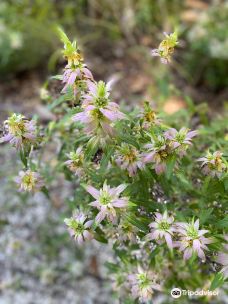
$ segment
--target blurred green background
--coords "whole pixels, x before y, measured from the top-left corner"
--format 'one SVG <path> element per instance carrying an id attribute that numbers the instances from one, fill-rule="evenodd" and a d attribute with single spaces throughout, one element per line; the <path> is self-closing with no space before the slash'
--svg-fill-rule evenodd
<path id="1" fill-rule="evenodd" d="M 213 105 L 220 103 L 227 99 L 228 71 L 228 1 L 214 0 L 209 1 L 197 0 L 99 0 L 48 0 L 2 0 L 0 4 L 0 69 L 1 81 L 7 80 L 13 77 L 21 77 L 21 73 L 35 69 L 42 74 L 44 80 L 46 75 L 56 72 L 61 64 L 60 44 L 56 32 L 56 25 L 61 25 L 71 38 L 76 37 L 79 41 L 98 78 L 105 78 L 116 72 L 123 71 L 125 78 L 136 78 L 129 85 L 137 94 L 147 90 L 151 82 L 155 82 L 156 86 L 151 88 L 153 97 L 158 87 L 159 93 L 166 94 L 168 83 L 172 83 L 175 89 L 179 90 L 192 97 L 196 102 L 211 101 Z M 150 57 L 149 50 L 157 46 L 162 38 L 162 32 L 172 32 L 177 26 L 180 37 L 180 43 L 171 66 L 167 67 L 162 66 L 159 61 Z M 137 75 L 143 76 L 139 80 Z"/>

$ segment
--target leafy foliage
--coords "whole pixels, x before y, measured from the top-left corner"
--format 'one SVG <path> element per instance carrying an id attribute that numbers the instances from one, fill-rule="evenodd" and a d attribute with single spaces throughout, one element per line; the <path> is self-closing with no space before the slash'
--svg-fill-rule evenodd
<path id="1" fill-rule="evenodd" d="M 227 146 L 225 134 L 226 127 L 225 118 L 220 117 L 207 124 L 200 112 L 200 107 L 189 102 L 189 109 L 169 117 L 157 114 L 151 107 L 149 102 L 145 102 L 144 109 L 137 108 L 131 113 L 123 113 L 118 105 L 111 100 L 111 89 L 112 83 L 96 82 L 83 60 L 76 43 L 71 43 L 65 33 L 60 30 L 60 35 L 64 45 L 64 56 L 68 61 L 62 79 L 65 85 L 62 95 L 54 100 L 49 100 L 49 107 L 57 117 L 43 131 L 43 139 L 34 152 L 34 139 L 39 137 L 27 121 L 20 116 L 20 120 L 6 126 L 6 134 L 1 141 L 8 141 L 16 145 L 21 156 L 23 169 L 31 171 L 20 173 L 18 181 L 22 190 L 37 191 L 41 190 L 48 196 L 48 191 L 41 180 L 41 175 L 48 189 L 48 183 L 55 178 L 57 174 L 64 174 L 65 178 L 72 183 L 72 198 L 65 198 L 74 211 L 65 221 L 71 236 L 80 244 L 93 238 L 104 243 L 111 243 L 116 257 L 116 264 L 107 263 L 107 266 L 115 282 L 116 291 L 123 293 L 127 303 L 133 303 L 130 296 L 143 302 L 150 300 L 155 292 L 167 292 L 175 286 L 193 291 L 197 288 L 213 290 L 222 286 L 227 275 L 221 265 L 228 266 L 217 260 L 217 253 L 226 252 L 224 248 L 228 226 L 225 213 L 227 201 L 227 164 L 225 150 Z M 49 142 L 58 142 L 57 161 L 51 164 L 37 161 L 37 154 L 40 160 Z M 26 149 L 24 144 L 26 138 Z"/>

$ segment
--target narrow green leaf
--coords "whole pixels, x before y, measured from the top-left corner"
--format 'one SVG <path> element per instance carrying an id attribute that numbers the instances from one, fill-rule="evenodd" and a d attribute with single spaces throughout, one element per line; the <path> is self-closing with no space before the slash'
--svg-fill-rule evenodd
<path id="1" fill-rule="evenodd" d="M 212 281 L 210 286 L 210 290 L 215 290 L 217 288 L 222 286 L 225 280 L 223 274 L 221 272 L 217 272 L 219 273 L 216 273 Z"/>

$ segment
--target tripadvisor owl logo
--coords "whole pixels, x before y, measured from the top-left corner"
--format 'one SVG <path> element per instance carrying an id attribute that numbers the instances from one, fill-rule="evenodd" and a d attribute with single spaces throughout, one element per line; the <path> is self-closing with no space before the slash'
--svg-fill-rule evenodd
<path id="1" fill-rule="evenodd" d="M 177 288 L 173 288 L 171 291 L 171 296 L 174 298 L 179 298 L 180 297 L 182 293 L 181 289 Z"/>

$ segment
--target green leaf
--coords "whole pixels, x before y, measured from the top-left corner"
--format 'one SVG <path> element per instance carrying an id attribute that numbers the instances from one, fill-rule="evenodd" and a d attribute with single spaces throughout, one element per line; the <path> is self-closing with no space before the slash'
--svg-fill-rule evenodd
<path id="1" fill-rule="evenodd" d="M 167 162 L 167 166 L 166 175 L 167 179 L 170 179 L 171 175 L 172 175 L 173 169 L 175 165 L 176 159 L 176 155 L 174 155 L 170 157 Z"/>
<path id="2" fill-rule="evenodd" d="M 114 147 L 110 148 L 107 152 L 108 153 L 103 154 L 103 156 L 100 163 L 100 168 L 99 173 L 102 174 L 103 174 L 106 169 L 107 169 L 108 163 L 110 159 L 113 154 L 114 150 Z"/>
<path id="3" fill-rule="evenodd" d="M 210 209 L 207 209 L 200 211 L 199 220 L 200 218 L 200 223 L 203 224 L 211 217 L 211 213 L 213 212 L 213 208 L 208 208 Z"/>
<path id="4" fill-rule="evenodd" d="M 63 95 L 62 95 L 56 99 L 50 104 L 48 105 L 48 109 L 51 110 L 52 110 L 64 102 L 67 101 L 71 100 L 72 98 L 70 94 L 65 94 Z"/>
<path id="5" fill-rule="evenodd" d="M 59 36 L 61 40 L 66 46 L 71 45 L 71 42 L 61 27 L 58 27 L 57 30 Z"/>
<path id="6" fill-rule="evenodd" d="M 225 177 L 223 180 L 225 190 L 228 191 L 228 177 Z"/>
<path id="7" fill-rule="evenodd" d="M 93 157 L 97 151 L 99 147 L 98 146 L 98 141 L 96 137 L 92 137 L 87 144 L 86 151 L 85 149 L 85 154 L 86 160 L 87 160 L 91 159 L 92 155 Z"/>
<path id="8" fill-rule="evenodd" d="M 118 137 L 122 143 L 123 142 L 124 142 L 134 146 L 139 149 L 140 148 L 138 142 L 132 138 L 134 137 L 126 134 L 121 133 L 123 134 L 119 134 Z"/>
<path id="9" fill-rule="evenodd" d="M 216 226 L 220 228 L 228 228 L 228 215 L 226 215 L 223 219 L 217 222 Z"/>
<path id="10" fill-rule="evenodd" d="M 54 75 L 56 76 L 52 76 L 48 79 L 53 80 L 51 79 L 58 80 L 63 80 L 63 75 Z"/>
<path id="11" fill-rule="evenodd" d="M 211 283 L 210 290 L 215 290 L 216 288 L 221 287 L 224 283 L 225 280 L 223 274 L 221 272 L 217 272 L 219 273 L 216 273 Z"/>
<path id="12" fill-rule="evenodd" d="M 119 268 L 120 267 L 116 264 L 109 262 L 105 262 L 105 266 L 109 269 L 109 271 L 114 273 L 118 272 Z"/>
<path id="13" fill-rule="evenodd" d="M 147 232 L 148 232 L 148 228 L 146 224 L 142 222 L 142 217 L 141 220 L 139 220 L 134 216 L 130 215 L 126 215 L 126 217 L 125 217 L 131 224 L 135 226 L 142 231 Z"/>
<path id="14" fill-rule="evenodd" d="M 24 150 L 20 150 L 20 157 L 22 162 L 26 169 L 28 165 L 27 162 L 27 158 L 24 152 L 22 151 Z"/>
<path id="15" fill-rule="evenodd" d="M 117 255 L 124 264 L 128 264 L 128 259 L 126 255 L 126 251 L 122 250 L 115 250 L 115 251 Z"/>

